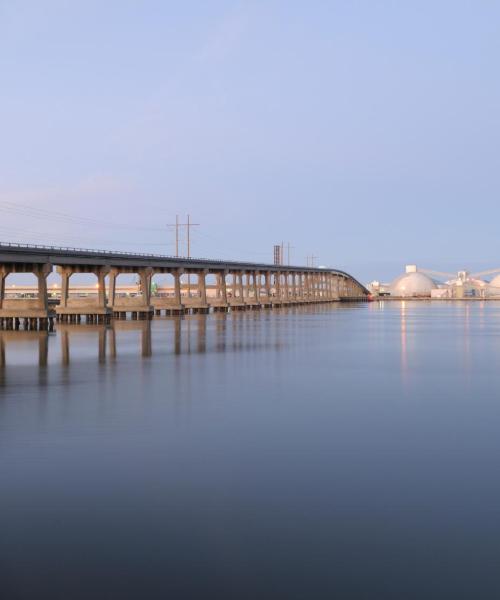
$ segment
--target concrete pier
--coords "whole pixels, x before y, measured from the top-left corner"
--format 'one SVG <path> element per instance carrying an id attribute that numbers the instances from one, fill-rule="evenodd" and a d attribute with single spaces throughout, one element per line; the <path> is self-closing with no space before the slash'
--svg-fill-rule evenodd
<path id="1" fill-rule="evenodd" d="M 109 282 L 108 305 L 114 317 L 125 318 L 122 316 L 130 314 L 132 319 L 152 319 L 154 312 L 154 307 L 151 302 L 151 281 L 153 270 L 150 266 L 131 270 L 126 268 L 112 267 L 109 272 Z M 137 273 L 140 280 L 140 294 L 133 297 L 123 297 L 116 293 L 116 278 L 121 273 Z"/>
<path id="2" fill-rule="evenodd" d="M 52 329 L 55 311 L 48 306 L 47 284 L 46 280 L 48 275 L 52 270 L 52 264 L 43 262 L 41 263 L 0 263 L 0 328 L 10 330 L 17 330 L 22 329 L 27 330 Z M 33 273 L 37 279 L 37 298 L 21 299 L 6 299 L 5 294 L 5 283 L 7 276 L 13 273 Z"/>
<path id="3" fill-rule="evenodd" d="M 75 265 L 73 266 L 58 266 L 57 270 L 61 277 L 61 295 L 60 302 L 56 309 L 57 320 L 64 323 L 81 323 L 83 318 L 88 323 L 108 323 L 111 317 L 111 310 L 107 303 L 105 287 L 105 277 L 110 271 L 109 267 L 103 267 Z M 97 293 L 96 297 L 70 297 L 70 277 L 77 273 L 92 273 L 96 275 L 97 279 Z"/>

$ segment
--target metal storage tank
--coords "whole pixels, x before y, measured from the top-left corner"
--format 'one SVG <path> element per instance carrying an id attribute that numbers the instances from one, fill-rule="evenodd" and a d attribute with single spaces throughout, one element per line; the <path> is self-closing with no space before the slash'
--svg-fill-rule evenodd
<path id="1" fill-rule="evenodd" d="M 490 296 L 500 296 L 500 274 L 494 277 L 490 282 L 488 286 L 488 292 Z"/>
<path id="2" fill-rule="evenodd" d="M 392 296 L 405 297 L 431 297 L 431 290 L 437 289 L 437 286 L 431 278 L 423 273 L 415 271 L 413 272 L 406 272 L 395 279 L 390 286 L 390 291 Z"/>

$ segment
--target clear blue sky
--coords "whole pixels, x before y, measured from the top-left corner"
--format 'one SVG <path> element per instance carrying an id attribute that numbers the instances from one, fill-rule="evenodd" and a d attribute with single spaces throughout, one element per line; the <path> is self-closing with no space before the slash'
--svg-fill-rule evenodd
<path id="1" fill-rule="evenodd" d="M 200 226 L 193 234 L 194 255 L 271 260 L 273 242 L 293 242 L 292 262 L 304 264 L 306 255 L 314 253 L 322 264 L 345 268 L 363 280 L 395 277 L 407 261 L 438 269 L 497 267 L 500 260 L 500 2 L 481 0 L 224 2 L 0 0 L 0 239 L 163 252 L 173 252 L 173 232 L 164 226 L 189 212 Z"/>

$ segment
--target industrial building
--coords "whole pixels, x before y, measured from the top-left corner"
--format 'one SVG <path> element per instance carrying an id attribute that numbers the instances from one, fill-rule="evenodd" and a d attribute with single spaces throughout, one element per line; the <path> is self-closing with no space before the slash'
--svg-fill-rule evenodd
<path id="1" fill-rule="evenodd" d="M 405 266 L 405 272 L 398 276 L 390 283 L 382 283 L 378 281 L 371 282 L 367 287 L 373 296 L 380 296 L 392 298 L 437 299 L 500 299 L 500 268 L 474 273 L 463 270 L 455 274 L 419 268 L 414 264 Z M 495 275 L 490 282 L 482 278 L 488 275 Z"/>

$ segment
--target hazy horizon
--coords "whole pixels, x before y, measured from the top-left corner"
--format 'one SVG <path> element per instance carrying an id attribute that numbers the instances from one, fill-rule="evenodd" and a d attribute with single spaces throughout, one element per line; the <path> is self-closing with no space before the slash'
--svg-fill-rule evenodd
<path id="1" fill-rule="evenodd" d="M 487 2 L 377 2 L 249 3 L 81 2 L 0 2 L 0 60 L 2 68 L 0 174 L 0 240 L 173 253 L 175 214 L 201 224 L 192 231 L 192 255 L 271 262 L 273 243 L 292 243 L 292 264 L 306 264 L 306 256 L 316 255 L 316 263 L 344 269 L 362 281 L 393 279 L 409 263 L 440 270 L 480 269 L 499 266 L 498 223 L 500 104 L 500 5 Z"/>

